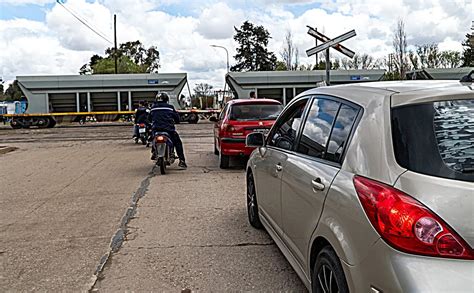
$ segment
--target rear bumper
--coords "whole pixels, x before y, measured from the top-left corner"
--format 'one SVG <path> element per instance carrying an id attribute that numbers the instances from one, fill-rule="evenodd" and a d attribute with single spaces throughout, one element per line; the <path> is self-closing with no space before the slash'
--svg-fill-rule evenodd
<path id="1" fill-rule="evenodd" d="M 419 256 L 409 254 L 398 251 L 387 245 L 383 240 L 380 239 L 372 246 L 370 256 L 366 257 L 362 262 L 354 266 L 341 262 L 347 278 L 351 292 L 377 292 L 371 291 L 371 287 L 382 292 L 474 292 L 474 262 L 467 260 L 460 260 Z"/>
<path id="2" fill-rule="evenodd" d="M 220 148 L 220 152 L 224 155 L 229 156 L 249 156 L 253 152 L 254 148 L 250 148 L 245 146 L 245 138 L 221 138 Z"/>

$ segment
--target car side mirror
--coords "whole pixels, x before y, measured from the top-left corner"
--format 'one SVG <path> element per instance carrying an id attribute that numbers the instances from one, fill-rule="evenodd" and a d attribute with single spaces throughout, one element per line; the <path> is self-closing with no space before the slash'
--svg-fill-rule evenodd
<path id="1" fill-rule="evenodd" d="M 246 146 L 249 147 L 261 147 L 265 146 L 265 137 L 263 133 L 258 132 L 255 132 L 248 134 L 246 138 Z"/>
<path id="2" fill-rule="evenodd" d="M 218 120 L 216 116 L 212 116 L 208 119 L 212 122 L 218 122 Z"/>

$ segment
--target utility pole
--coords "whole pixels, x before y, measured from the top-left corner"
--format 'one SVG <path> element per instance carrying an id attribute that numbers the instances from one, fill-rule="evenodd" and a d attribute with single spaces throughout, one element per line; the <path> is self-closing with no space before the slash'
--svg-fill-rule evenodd
<path id="1" fill-rule="evenodd" d="M 114 52 L 115 70 L 115 74 L 119 73 L 118 72 L 117 55 L 117 40 L 116 23 L 116 14 L 114 14 Z"/>

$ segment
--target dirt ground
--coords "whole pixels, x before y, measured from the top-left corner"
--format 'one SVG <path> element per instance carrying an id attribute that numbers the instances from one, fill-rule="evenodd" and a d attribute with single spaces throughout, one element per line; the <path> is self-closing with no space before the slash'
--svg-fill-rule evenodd
<path id="1" fill-rule="evenodd" d="M 148 149 L 141 145 L 135 145 L 131 139 L 131 126 L 104 125 L 23 130 L 0 129 L 0 203 L 2 207 L 0 215 L 0 291 L 78 291 L 82 290 L 103 291 L 179 291 L 183 289 L 206 291 L 307 291 L 295 273 L 266 232 L 253 229 L 247 222 L 245 198 L 244 160 L 236 160 L 231 170 L 220 170 L 217 166 L 217 158 L 213 153 L 212 124 L 201 123 L 196 125 L 183 124 L 178 127 L 184 143 L 189 169 L 180 171 L 175 164 L 164 177 L 154 170 Z"/>

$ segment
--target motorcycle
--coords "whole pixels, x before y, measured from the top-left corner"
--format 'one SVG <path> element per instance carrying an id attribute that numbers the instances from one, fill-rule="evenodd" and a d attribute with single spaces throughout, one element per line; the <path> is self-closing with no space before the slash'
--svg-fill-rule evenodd
<path id="1" fill-rule="evenodd" d="M 156 165 L 160 167 L 160 172 L 162 175 L 166 174 L 166 168 L 171 165 L 176 161 L 176 157 L 174 153 L 174 147 L 172 141 L 167 132 L 156 132 L 154 138 L 154 145 L 153 150 L 155 153 Z"/>
<path id="2" fill-rule="evenodd" d="M 149 133 L 147 125 L 144 123 L 141 123 L 136 125 L 137 129 L 138 127 L 138 136 L 135 137 L 135 143 L 138 144 L 140 140 L 143 145 L 147 145 L 149 138 Z"/>

